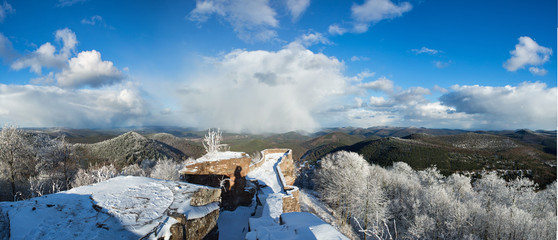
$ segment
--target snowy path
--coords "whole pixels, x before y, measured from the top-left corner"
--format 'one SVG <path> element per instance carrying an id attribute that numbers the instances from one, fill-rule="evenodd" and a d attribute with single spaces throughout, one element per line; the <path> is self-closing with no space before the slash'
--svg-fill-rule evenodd
<path id="1" fill-rule="evenodd" d="M 283 213 L 283 198 L 288 196 L 293 197 L 289 193 L 285 192 L 283 184 L 285 183 L 283 174 L 278 166 L 282 159 L 290 154 L 290 150 L 286 152 L 265 154 L 260 167 L 254 169 L 247 174 L 247 179 L 252 180 L 257 180 L 261 187 L 257 193 L 257 197 L 263 206 L 256 206 L 255 200 L 250 207 L 240 207 L 231 212 L 227 211 L 221 212 L 221 216 L 218 221 L 220 234 L 219 239 L 246 239 L 250 240 L 263 239 L 334 239 L 349 240 L 332 226 L 326 223 L 313 214 L 305 212 L 297 212 Z M 250 211 L 254 214 L 252 217 Z"/>
<path id="2" fill-rule="evenodd" d="M 281 158 L 286 153 L 273 153 L 271 154 L 267 154 L 263 160 L 264 162 L 259 168 L 252 171 L 247 175 L 247 179 L 254 179 L 259 181 L 265 185 L 271 187 L 274 193 L 278 193 L 282 191 L 282 184 L 280 183 L 280 179 L 277 175 L 275 171 L 276 166 Z"/>

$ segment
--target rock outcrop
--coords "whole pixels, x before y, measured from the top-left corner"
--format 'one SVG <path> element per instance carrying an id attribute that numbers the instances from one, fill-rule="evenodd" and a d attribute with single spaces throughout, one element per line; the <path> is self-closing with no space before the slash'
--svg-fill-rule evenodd
<path id="1" fill-rule="evenodd" d="M 222 199 L 221 206 L 225 209 L 231 210 L 241 205 L 247 206 L 251 203 L 255 189 L 249 187 L 250 185 L 245 178 L 249 170 L 251 159 L 248 154 L 240 152 L 214 152 L 206 155 L 187 164 L 180 172 L 183 177 L 187 182 L 214 187 L 224 187 L 220 198 Z"/>
<path id="2" fill-rule="evenodd" d="M 142 177 L 127 176 L 114 178 L 92 185 L 79 187 L 66 191 L 17 202 L 0 202 L 0 236 L 9 236 L 16 239 L 183 239 L 201 239 L 215 227 L 219 214 L 219 198 L 221 190 L 182 182 L 168 181 Z"/>

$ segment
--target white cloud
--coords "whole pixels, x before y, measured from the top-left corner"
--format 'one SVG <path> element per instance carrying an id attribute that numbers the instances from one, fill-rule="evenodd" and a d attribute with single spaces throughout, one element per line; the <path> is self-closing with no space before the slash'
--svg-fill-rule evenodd
<path id="1" fill-rule="evenodd" d="M 435 55 L 441 52 L 440 50 L 432 49 L 428 48 L 423 46 L 421 49 L 411 49 L 412 52 L 416 54 L 420 54 L 425 53 L 431 55 Z"/>
<path id="2" fill-rule="evenodd" d="M 84 24 L 91 25 L 93 26 L 97 24 L 104 24 L 104 19 L 101 17 L 103 16 L 95 15 L 87 19 L 85 18 L 81 20 L 81 23 Z"/>
<path id="3" fill-rule="evenodd" d="M 128 86 L 122 86 L 109 89 L 97 90 L 74 90 L 64 89 L 54 86 L 14 85 L 0 84 L 0 122 L 17 122 L 19 126 L 46 127 L 58 126 L 73 127 L 104 127 L 141 125 L 149 114 L 148 107 L 135 88 Z"/>
<path id="4" fill-rule="evenodd" d="M 190 12 L 187 18 L 192 21 L 196 21 L 201 23 L 206 21 L 214 14 L 223 18 L 232 25 L 234 30 L 240 38 L 246 41 L 266 41 L 274 38 L 278 35 L 273 29 L 279 26 L 279 21 L 275 18 L 276 13 L 269 5 L 269 0 L 236 0 L 232 1 L 220 0 L 196 0 L 196 8 Z"/>
<path id="5" fill-rule="evenodd" d="M 117 69 L 111 61 L 103 61 L 99 52 L 95 50 L 79 52 L 75 57 L 77 42 L 76 34 L 67 28 L 55 31 L 55 40 L 62 43 L 62 47 L 58 52 L 52 44 L 48 42 L 42 45 L 35 51 L 18 59 L 10 65 L 12 69 L 18 70 L 29 67 L 31 72 L 35 72 L 39 77 L 30 80 L 32 84 L 53 84 L 55 79 L 59 86 L 66 88 L 78 88 L 87 86 L 94 87 L 100 87 L 114 84 L 123 80 L 124 75 L 121 71 Z M 42 70 L 45 67 L 61 71 L 55 74 L 51 71 L 47 76 L 42 76 Z"/>
<path id="6" fill-rule="evenodd" d="M 233 131 L 270 132 L 283 132 L 293 130 L 313 130 L 320 126 L 315 114 L 325 109 L 345 93 L 349 81 L 342 73 L 345 65 L 338 60 L 320 53 L 314 53 L 297 43 L 292 43 L 278 51 L 257 51 L 235 50 L 220 58 L 213 59 L 209 63 L 208 70 L 203 72 L 179 92 L 182 101 L 184 112 L 193 117 L 192 121 L 206 127 L 219 127 Z"/>
<path id="7" fill-rule="evenodd" d="M 310 0 L 286 0 L 286 4 L 289 11 L 292 17 L 293 22 L 294 21 L 298 20 L 302 13 L 307 9 L 310 4 Z"/>
<path id="8" fill-rule="evenodd" d="M 77 88 L 85 86 L 98 87 L 106 85 L 111 85 L 122 80 L 124 76 L 110 61 L 103 61 L 99 52 L 93 50 L 91 51 L 84 51 L 79 53 L 77 57 L 71 58 L 68 62 L 68 67 L 63 69 L 62 72 L 56 74 L 56 78 L 59 86 L 64 87 Z"/>
<path id="9" fill-rule="evenodd" d="M 78 42 L 75 33 L 70 30 L 71 29 L 65 28 L 63 29 L 57 30 L 55 34 L 55 39 L 58 41 L 62 41 L 63 45 L 62 50 L 61 48 L 60 53 L 64 56 L 69 57 L 75 50 L 75 48 Z"/>
<path id="10" fill-rule="evenodd" d="M 301 35 L 303 36 L 298 37 L 296 41 L 302 45 L 307 47 L 312 45 L 319 44 L 325 44 L 327 45 L 332 44 L 323 34 L 319 33 L 315 32 L 317 33 L 310 33 Z"/>
<path id="11" fill-rule="evenodd" d="M 402 16 L 402 14 L 411 10 L 413 6 L 408 2 L 403 2 L 397 5 L 390 0 L 366 0 L 362 5 L 354 4 L 351 9 L 351 15 L 355 22 L 353 29 L 353 31 L 359 33 L 366 32 L 371 24 L 373 24 L 385 19 L 390 19 Z"/>
<path id="12" fill-rule="evenodd" d="M 364 102 L 362 99 L 363 98 L 355 97 L 354 100 L 357 107 L 362 107 Z"/>
<path id="13" fill-rule="evenodd" d="M 4 1 L 3 4 L 0 5 L 0 23 L 2 23 L 8 14 L 14 13 L 16 11 L 12 7 L 8 2 Z"/>
<path id="14" fill-rule="evenodd" d="M 441 61 L 435 60 L 437 61 L 433 61 L 433 63 L 435 67 L 440 69 L 448 67 L 451 63 L 451 61 L 443 62 L 445 61 Z"/>
<path id="15" fill-rule="evenodd" d="M 50 42 L 48 42 L 42 45 L 33 52 L 18 59 L 10 65 L 13 70 L 18 70 L 29 67 L 31 72 L 41 75 L 43 67 L 52 68 L 63 68 L 65 65 L 67 60 L 73 53 L 78 42 L 74 33 L 67 28 L 56 31 L 55 36 L 56 41 L 62 42 L 62 47 L 57 54 L 56 49 Z"/>
<path id="16" fill-rule="evenodd" d="M 49 85 L 54 83 L 55 82 L 54 78 L 54 74 L 53 72 L 49 72 L 49 74 L 35 78 L 31 79 L 30 82 L 32 84 L 42 85 L 43 84 Z"/>
<path id="17" fill-rule="evenodd" d="M 58 6 L 61 7 L 71 6 L 77 3 L 82 3 L 88 0 L 58 0 Z"/>
<path id="18" fill-rule="evenodd" d="M 376 80 L 371 82 L 369 82 L 363 83 L 358 85 L 358 87 L 375 90 L 378 91 L 390 92 L 393 90 L 394 86 L 393 81 L 390 80 L 384 77 L 381 77 Z"/>
<path id="19" fill-rule="evenodd" d="M 371 58 L 360 56 L 352 56 L 350 60 L 354 62 L 357 61 L 369 61 L 370 59 Z"/>
<path id="20" fill-rule="evenodd" d="M 349 31 L 348 30 L 342 27 L 337 24 L 333 24 L 328 27 L 328 31 L 330 35 L 342 35 Z"/>
<path id="21" fill-rule="evenodd" d="M 502 87 L 482 86 L 477 85 L 471 86 L 461 86 L 457 85 L 452 88 L 452 92 L 443 95 L 440 99 L 444 105 L 454 107 L 456 111 L 472 115 L 477 119 L 476 127 L 488 129 L 511 129 L 520 128 L 543 129 L 556 129 L 557 117 L 557 88 L 548 88 L 546 84 L 537 82 L 533 83 L 526 82 L 516 86 L 506 86 Z"/>
<path id="22" fill-rule="evenodd" d="M 39 47 L 38 49 L 33 52 L 18 59 L 10 65 L 13 70 L 18 70 L 29 67 L 31 72 L 41 75 L 43 67 L 52 68 L 63 68 L 68 57 L 62 54 L 56 54 L 56 49 L 51 43 L 47 42 Z"/>
<path id="23" fill-rule="evenodd" d="M 523 68 L 528 65 L 535 66 L 539 66 L 543 64 L 549 60 L 552 53 L 552 49 L 544 47 L 539 45 L 531 38 L 526 36 L 519 37 L 519 43 L 516 45 L 514 50 L 510 51 L 511 56 L 502 66 L 507 70 L 513 72 Z"/>
<path id="24" fill-rule="evenodd" d="M 351 78 L 350 79 L 355 82 L 361 82 L 363 79 L 371 77 L 375 75 L 375 72 L 370 72 L 369 70 L 365 70 L 359 73 L 355 76 Z"/>
<path id="25" fill-rule="evenodd" d="M 437 85 L 435 85 L 432 90 L 435 91 L 442 93 L 446 93 L 449 91 L 445 88 L 443 88 Z"/>
<path id="26" fill-rule="evenodd" d="M 534 67 L 530 67 L 529 70 L 533 75 L 543 76 L 547 74 L 547 70 L 542 68 Z"/>
<path id="27" fill-rule="evenodd" d="M 384 97 L 371 96 L 370 99 L 370 105 L 375 106 L 384 106 L 387 102 L 384 98 Z"/>

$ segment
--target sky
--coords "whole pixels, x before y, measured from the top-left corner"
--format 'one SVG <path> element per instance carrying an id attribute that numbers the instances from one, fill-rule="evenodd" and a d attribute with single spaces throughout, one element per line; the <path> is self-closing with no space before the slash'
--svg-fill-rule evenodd
<path id="1" fill-rule="evenodd" d="M 446 1 L 442 0 L 224 0 L 156 1 L 48 0 L 42 1 L 0 0 L 0 123 L 29 127 L 107 128 L 113 127 L 170 126 L 205 128 L 216 127 L 235 132 L 264 133 L 295 131 L 313 131 L 329 127 L 362 127 L 385 126 L 443 128 L 478 130 L 527 129 L 555 130 L 557 126 L 557 3 L 553 0 Z"/>

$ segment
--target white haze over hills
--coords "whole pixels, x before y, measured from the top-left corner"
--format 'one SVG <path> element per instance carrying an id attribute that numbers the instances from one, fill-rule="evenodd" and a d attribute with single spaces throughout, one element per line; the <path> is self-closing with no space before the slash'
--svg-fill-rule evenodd
<path id="1" fill-rule="evenodd" d="M 540 82 L 524 82 L 517 85 L 495 86 L 471 85 L 455 85 L 448 89 L 437 87 L 400 87 L 396 81 L 366 70 L 354 76 L 347 75 L 345 62 L 333 56 L 309 50 L 308 46 L 328 40 L 323 36 L 310 33 L 276 51 L 235 49 L 217 56 L 199 58 L 197 70 L 178 80 L 145 81 L 145 76 L 135 76 L 115 67 L 111 61 L 104 61 L 97 50 L 77 52 L 75 47 L 78 41 L 74 32 L 66 28 L 56 31 L 56 41 L 63 43 L 60 50 L 47 42 L 35 51 L 16 60 L 12 65 L 13 69 L 29 68 L 30 71 L 40 73 L 43 68 L 53 71 L 27 85 L 0 84 L 0 123 L 10 123 L 25 127 L 54 127 L 58 126 L 82 128 L 158 125 L 206 128 L 216 127 L 235 132 L 285 132 L 295 130 L 311 131 L 324 127 L 415 126 L 437 128 L 491 129 L 555 129 L 557 120 L 557 89 Z M 552 52 L 527 37 L 522 37 L 505 66 L 509 71 L 545 63 Z M 0 38 L 4 47 L 9 48 L 9 39 Z"/>

